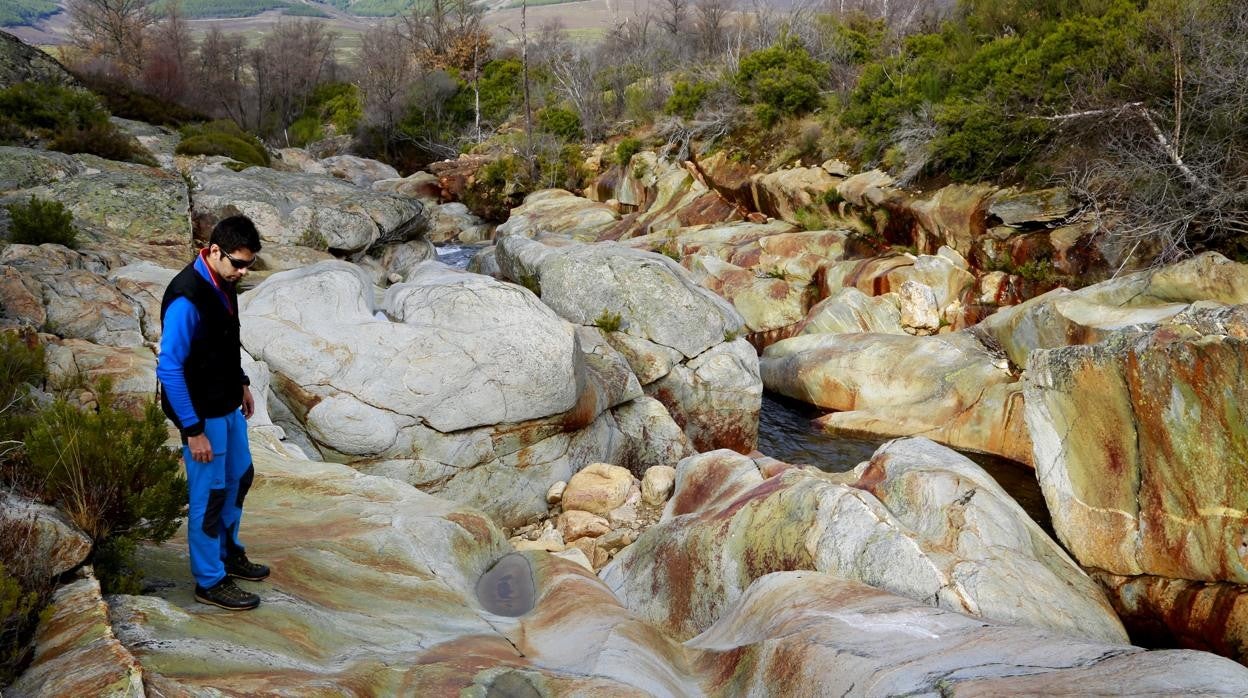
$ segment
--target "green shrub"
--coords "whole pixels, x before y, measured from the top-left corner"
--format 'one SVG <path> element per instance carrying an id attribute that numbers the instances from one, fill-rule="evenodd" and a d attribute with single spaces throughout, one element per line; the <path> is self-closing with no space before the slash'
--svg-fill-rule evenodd
<path id="1" fill-rule="evenodd" d="M 187 126 L 182 129 L 182 139 L 174 151 L 179 154 L 190 155 L 223 155 L 247 164 L 267 167 L 270 163 L 268 152 L 258 138 L 244 131 L 231 120 L 219 120 L 196 126 Z"/>
<path id="2" fill-rule="evenodd" d="M 593 324 L 604 332 L 615 332 L 620 330 L 623 324 L 622 317 L 620 313 L 613 313 L 604 308 Z"/>
<path id="3" fill-rule="evenodd" d="M 37 618 L 35 611 L 42 606 L 39 593 L 26 590 L 18 579 L 9 574 L 4 563 L 0 560 L 0 686 L 7 686 L 20 672 L 29 648 L 29 641 L 35 627 Z"/>
<path id="4" fill-rule="evenodd" d="M 538 112 L 536 116 L 536 123 L 538 130 L 555 136 L 565 141 L 577 141 L 583 139 L 580 117 L 575 111 L 562 107 L 546 107 Z"/>
<path id="5" fill-rule="evenodd" d="M 328 124 L 333 126 L 335 131 L 340 134 L 349 134 L 354 132 L 363 116 L 362 98 L 358 87 L 351 83 L 334 82 L 318 86 L 310 96 L 308 105 L 297 119 L 286 129 L 292 145 L 300 147 L 324 137 L 324 125 Z"/>
<path id="6" fill-rule="evenodd" d="M 73 217 L 60 201 L 42 199 L 33 195 L 27 204 L 16 203 L 5 206 L 11 218 L 10 233 L 10 241 L 14 243 L 37 245 L 47 243 L 60 244 L 71 248 L 76 246 L 77 231 L 73 223 Z"/>
<path id="7" fill-rule="evenodd" d="M 635 154 L 641 151 L 642 145 L 638 139 L 630 137 L 626 137 L 617 144 L 614 154 L 614 159 L 615 163 L 621 166 L 627 165 Z"/>
<path id="8" fill-rule="evenodd" d="M 109 113 L 96 96 L 87 91 L 48 84 L 24 82 L 0 91 L 0 113 L 5 115 L 10 124 L 6 129 L 11 135 L 15 127 L 34 132 L 37 136 L 51 139 L 49 148 L 68 153 L 89 153 L 113 160 L 137 162 L 150 165 L 155 164 L 145 150 L 131 137 L 118 131 L 109 121 Z"/>
<path id="9" fill-rule="evenodd" d="M 84 128 L 91 125 L 108 123 L 109 113 L 96 96 L 84 90 L 43 83 L 21 82 L 0 91 L 0 112 L 27 129 L 39 129 L 52 132 L 68 127 Z"/>
<path id="10" fill-rule="evenodd" d="M 683 80 L 679 80 L 674 83 L 672 93 L 667 100 L 664 106 L 664 114 L 679 116 L 688 120 L 693 119 L 696 113 L 712 90 L 715 85 L 707 82 L 690 82 Z"/>
<path id="11" fill-rule="evenodd" d="M 480 168 L 465 193 L 465 205 L 477 215 L 489 221 L 500 222 L 506 220 L 512 208 L 520 204 L 524 191 L 521 181 L 527 177 L 525 164 L 519 156 L 509 155 L 489 163 Z"/>
<path id="12" fill-rule="evenodd" d="M 94 73 L 88 73 L 80 76 L 80 80 L 103 101 L 109 112 L 120 117 L 154 124 L 177 127 L 190 122 L 207 120 L 206 116 L 180 105 L 137 90 L 122 81 Z"/>
<path id="13" fill-rule="evenodd" d="M 828 72 L 827 66 L 814 59 L 795 37 L 786 37 L 773 46 L 753 52 L 742 58 L 733 82 L 742 101 L 754 103 L 760 106 L 759 118 L 766 123 L 772 122 L 779 116 L 791 116 L 813 111 L 822 103 L 820 82 L 825 79 Z"/>
<path id="14" fill-rule="evenodd" d="M 158 164 L 134 137 L 120 131 L 112 123 L 107 122 L 100 124 L 92 124 L 85 127 L 66 127 L 56 132 L 49 143 L 49 148 L 66 153 L 87 153 L 111 160 L 133 162 L 154 167 Z"/>
<path id="15" fill-rule="evenodd" d="M 154 403 L 149 403 L 141 419 L 113 406 L 107 384 L 97 389 L 99 411 L 85 412 L 59 399 L 39 415 L 26 440 L 26 453 L 32 473 L 40 480 L 45 498 L 55 503 L 81 529 L 96 541 L 92 559 L 104 593 L 139 593 L 142 573 L 134 567 L 133 554 L 135 542 L 142 540 L 162 541 L 168 539 L 177 529 L 186 499 L 186 486 L 178 453 L 164 445 L 167 438 L 164 415 Z"/>

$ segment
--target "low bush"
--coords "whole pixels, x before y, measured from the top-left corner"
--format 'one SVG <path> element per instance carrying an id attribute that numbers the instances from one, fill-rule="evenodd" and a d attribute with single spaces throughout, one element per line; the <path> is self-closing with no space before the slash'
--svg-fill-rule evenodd
<path id="1" fill-rule="evenodd" d="M 167 101 L 147 93 L 135 89 L 124 82 L 95 73 L 87 73 L 79 76 L 80 80 L 103 101 L 109 112 L 123 118 L 154 124 L 176 127 L 196 121 L 206 121 L 207 117 L 179 104 Z"/>
<path id="2" fill-rule="evenodd" d="M 25 440 L 25 457 L 32 473 L 42 485 L 42 496 L 64 511 L 72 522 L 94 539 L 92 560 L 104 593 L 139 593 L 142 576 L 132 560 L 138 540 L 164 541 L 176 531 L 187 497 L 179 454 L 165 445 L 167 434 L 163 412 L 153 403 L 148 404 L 141 418 L 113 406 L 107 383 L 97 388 L 98 410 L 87 413 L 60 399 L 40 412 Z"/>
<path id="3" fill-rule="evenodd" d="M 138 162 L 142 164 L 155 165 L 149 154 L 131 137 L 119 131 L 109 120 L 109 112 L 95 95 L 87 91 L 48 84 L 25 82 L 16 84 L 0 91 L 0 114 L 4 114 L 8 125 L 1 130 L 12 136 L 17 128 L 34 133 L 38 138 L 50 139 L 49 148 L 68 153 L 87 153 L 113 160 Z"/>
<path id="4" fill-rule="evenodd" d="M 133 162 L 154 167 L 158 164 L 135 138 L 118 130 L 112 123 L 107 122 L 100 124 L 92 124 L 85 127 L 69 127 L 59 130 L 49 142 L 49 148 L 66 153 L 87 153 L 111 160 Z"/>
<path id="5" fill-rule="evenodd" d="M 672 93 L 667 100 L 664 106 L 664 112 L 669 115 L 679 116 L 688 120 L 692 120 L 714 87 L 712 83 L 698 81 L 694 82 L 679 80 L 674 83 Z"/>
<path id="6" fill-rule="evenodd" d="M 187 126 L 182 129 L 182 139 L 174 151 L 179 154 L 190 155 L 222 155 L 244 163 L 256 166 L 269 166 L 270 160 L 267 150 L 258 138 L 242 130 L 233 121 L 219 120 L 195 126 Z"/>
<path id="7" fill-rule="evenodd" d="M 565 141 L 577 141 L 583 139 L 583 134 L 580 117 L 575 111 L 562 107 L 546 107 L 538 112 L 536 116 L 537 128 L 542 132 L 553 135 Z"/>
<path id="8" fill-rule="evenodd" d="M 814 59 L 797 38 L 789 37 L 768 48 L 752 52 L 741 59 L 740 66 L 734 78 L 734 83 L 742 100 L 756 104 L 757 113 L 764 123 L 770 124 L 782 116 L 791 116 L 809 112 L 822 104 L 820 79 L 828 74 L 827 66 Z"/>
<path id="9" fill-rule="evenodd" d="M 618 165 L 623 166 L 627 165 L 634 155 L 642 150 L 642 144 L 638 139 L 630 137 L 626 137 L 617 144 L 614 154 L 614 160 Z"/>
<path id="10" fill-rule="evenodd" d="M 619 331 L 623 325 L 622 315 L 618 313 L 613 313 L 604 308 L 599 316 L 595 319 L 594 325 L 604 332 L 612 332 Z"/>
<path id="11" fill-rule="evenodd" d="M 0 91 L 0 113 L 6 114 L 8 118 L 28 129 L 39 129 L 52 132 L 68 127 L 84 128 L 93 124 L 108 123 L 109 113 L 95 95 L 84 90 L 43 83 L 21 82 Z"/>
<path id="12" fill-rule="evenodd" d="M 520 182 L 527 177 L 524 161 L 519 156 L 509 155 L 487 164 L 478 171 L 465 193 L 465 205 L 477 215 L 489 221 L 499 222 L 506 220 L 512 208 L 519 205 L 524 195 Z"/>
<path id="13" fill-rule="evenodd" d="M 42 199 L 33 195 L 27 204 L 16 203 L 5 206 L 11 218 L 10 231 L 10 241 L 14 243 L 37 245 L 47 243 L 60 244 L 71 248 L 77 245 L 77 231 L 73 223 L 73 217 L 60 201 Z"/>

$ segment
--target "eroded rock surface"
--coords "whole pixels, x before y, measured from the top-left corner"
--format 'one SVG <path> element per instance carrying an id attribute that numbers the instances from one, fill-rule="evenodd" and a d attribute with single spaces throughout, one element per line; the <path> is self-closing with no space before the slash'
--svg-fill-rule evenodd
<path id="1" fill-rule="evenodd" d="M 1053 516 L 1054 529 L 1082 564 L 1122 575 L 1146 574 L 1181 579 L 1248 583 L 1248 531 L 1244 523 L 1248 518 L 1248 445 L 1241 406 L 1248 397 L 1248 315 L 1245 306 L 1209 310 L 1149 332 L 1115 336 L 1101 344 L 1032 351 L 1026 384 L 1026 420 L 1034 440 L 1036 472 Z"/>
<path id="2" fill-rule="evenodd" d="M 1031 626 L 1112 643 L 1124 642 L 1127 636 L 1100 590 L 985 472 L 966 458 L 924 439 L 891 442 L 851 473 L 838 476 L 794 468 L 765 479 L 751 459 L 722 450 L 687 458 L 677 466 L 676 489 L 660 524 L 652 528 L 605 569 L 602 577 L 628 607 L 682 639 L 701 633 L 738 602 L 748 586 L 767 573 L 792 570 L 814 570 L 871 585 L 928 604 L 1002 622 Z"/>
<path id="3" fill-rule="evenodd" d="M 419 236 L 425 223 L 421 204 L 417 200 L 373 191 L 327 175 L 282 172 L 259 166 L 236 172 L 215 163 L 202 163 L 189 173 L 193 183 L 192 216 L 197 237 L 205 240 L 218 220 L 239 213 L 252 217 L 265 245 L 299 245 L 326 248 L 345 254 L 361 253 L 379 241 L 400 242 Z"/>

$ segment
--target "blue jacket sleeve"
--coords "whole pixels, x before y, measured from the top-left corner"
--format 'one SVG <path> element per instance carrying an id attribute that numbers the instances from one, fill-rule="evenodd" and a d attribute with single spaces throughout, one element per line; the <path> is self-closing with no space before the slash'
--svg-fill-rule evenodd
<path id="1" fill-rule="evenodd" d="M 181 423 L 183 432 L 192 435 L 198 431 L 200 420 L 193 407 L 184 375 L 184 364 L 190 352 L 191 342 L 199 321 L 198 311 L 189 299 L 182 297 L 174 300 L 165 311 L 162 326 L 161 348 L 156 371 L 158 379 L 170 404 Z"/>

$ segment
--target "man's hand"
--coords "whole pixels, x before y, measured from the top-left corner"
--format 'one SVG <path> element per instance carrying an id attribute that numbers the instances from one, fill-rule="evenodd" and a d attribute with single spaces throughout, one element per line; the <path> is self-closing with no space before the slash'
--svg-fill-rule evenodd
<path id="1" fill-rule="evenodd" d="M 196 436 L 188 437 L 187 443 L 194 461 L 206 463 L 213 459 L 213 453 L 210 441 L 204 433 Z"/>
<path id="2" fill-rule="evenodd" d="M 241 408 L 245 419 L 249 419 L 254 413 L 255 403 L 249 386 L 243 386 L 243 398 Z"/>

